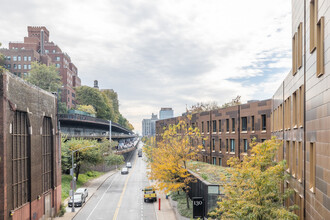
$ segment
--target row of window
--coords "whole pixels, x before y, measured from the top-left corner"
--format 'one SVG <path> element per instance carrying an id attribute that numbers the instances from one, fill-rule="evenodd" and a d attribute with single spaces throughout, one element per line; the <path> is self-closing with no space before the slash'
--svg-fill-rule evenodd
<path id="1" fill-rule="evenodd" d="M 303 175 L 303 143 L 300 141 L 286 141 L 286 149 L 285 149 L 287 165 L 287 172 L 289 173 L 301 183 L 302 183 Z M 309 180 L 309 187 L 312 192 L 315 192 L 315 178 L 316 160 L 315 143 L 311 142 L 309 144 L 309 173 L 310 171 Z"/>
<path id="2" fill-rule="evenodd" d="M 52 53 L 56 53 L 56 50 L 53 49 L 52 51 L 51 49 Z M 49 50 L 45 50 L 46 55 L 48 52 L 49 54 Z"/>
<path id="3" fill-rule="evenodd" d="M 284 128 L 285 130 L 293 128 L 303 127 L 304 119 L 304 87 L 302 84 L 295 92 L 284 101 L 284 108 L 282 103 L 275 109 L 271 115 L 271 120 L 275 123 L 272 123 L 272 131 L 279 131 L 283 129 L 283 122 L 284 124 Z M 283 118 L 283 113 L 284 115 L 284 121 Z M 292 116 L 291 113 L 291 109 L 292 111 Z"/>
<path id="4" fill-rule="evenodd" d="M 24 78 L 28 76 L 28 73 L 26 72 L 23 73 L 19 72 L 13 72 L 13 74 L 20 77 L 24 77 Z"/>
<path id="5" fill-rule="evenodd" d="M 225 148 L 226 152 L 229 152 L 234 153 L 235 151 L 235 139 L 226 139 L 226 143 Z M 243 152 L 246 153 L 248 152 L 249 145 L 248 140 L 249 139 L 243 139 Z M 216 147 L 215 140 L 213 137 L 212 142 L 212 151 L 216 151 Z M 222 143 L 222 139 L 219 139 L 219 151 L 222 152 L 222 147 L 223 149 Z M 203 140 L 203 145 L 205 148 L 205 140 Z M 264 139 L 260 140 L 263 142 L 266 140 Z M 252 143 L 252 138 L 251 141 Z"/>
<path id="6" fill-rule="evenodd" d="M 22 56 L 12 56 L 12 60 L 15 61 L 22 61 Z M 23 61 L 31 61 L 32 60 L 31 56 L 23 56 Z M 9 61 L 11 60 L 11 56 L 6 56 L 5 59 Z"/>
<path id="7" fill-rule="evenodd" d="M 22 69 L 23 66 L 23 69 L 27 70 L 28 68 L 30 71 L 31 67 L 31 64 L 23 64 L 25 65 L 17 64 L 13 64 L 13 69 Z M 10 69 L 11 69 L 12 65 L 11 67 L 11 64 L 5 64 L 5 68 Z"/>
<path id="8" fill-rule="evenodd" d="M 212 123 L 212 132 L 221 132 L 222 130 L 222 125 L 221 120 L 218 120 L 218 130 L 217 127 L 217 120 L 213 120 Z M 248 117 L 241 117 L 241 131 L 247 131 L 248 129 L 248 120 L 247 122 Z M 264 114 L 262 115 L 261 116 L 261 126 L 262 130 L 266 130 L 266 115 Z M 255 131 L 255 120 L 254 116 L 251 116 L 251 131 Z M 232 118 L 231 121 L 231 132 L 235 132 L 235 118 Z M 226 132 L 229 132 L 230 130 L 230 119 L 226 119 Z M 210 121 L 207 121 L 207 132 L 209 133 L 211 128 L 210 123 Z M 204 122 L 202 122 L 201 126 L 201 130 L 203 134 L 204 132 Z"/>
<path id="9" fill-rule="evenodd" d="M 11 131 L 12 155 L 12 173 L 11 171 L 12 179 L 12 204 L 14 209 L 17 208 L 30 201 L 30 183 L 31 176 L 30 172 L 31 168 L 31 149 L 28 120 L 27 112 L 22 112 L 16 111 L 12 123 Z M 47 192 L 53 185 L 53 171 L 54 169 L 52 164 L 53 158 L 53 137 L 52 131 L 51 118 L 45 116 L 43 120 L 42 135 L 42 170 L 41 174 L 42 182 L 42 186 L 43 192 Z"/>

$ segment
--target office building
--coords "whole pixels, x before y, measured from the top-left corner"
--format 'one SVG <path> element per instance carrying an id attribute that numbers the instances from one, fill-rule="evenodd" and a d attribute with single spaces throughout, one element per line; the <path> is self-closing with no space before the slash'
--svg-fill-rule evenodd
<path id="1" fill-rule="evenodd" d="M 151 119 L 143 119 L 142 122 L 142 134 L 143 138 L 145 136 L 154 136 L 156 133 L 156 122 L 158 119 L 157 115 L 152 113 Z"/>
<path id="2" fill-rule="evenodd" d="M 31 62 L 38 62 L 47 65 L 54 64 L 58 68 L 62 81 L 63 88 L 61 95 L 61 101 L 66 103 L 68 108 L 69 109 L 75 106 L 75 93 L 74 88 L 81 86 L 81 81 L 78 75 L 78 69 L 71 61 L 69 55 L 62 51 L 59 46 L 54 43 L 49 41 L 49 32 L 46 27 L 42 26 L 35 27 L 33 26 L 28 26 L 28 36 L 24 38 L 24 42 L 9 42 L 9 49 L 0 49 L 0 51 L 5 57 L 5 68 L 14 74 L 20 77 L 26 77 L 31 69 Z"/>
<path id="3" fill-rule="evenodd" d="M 173 112 L 172 108 L 161 108 L 161 109 L 159 113 L 160 118 L 159 118 L 160 120 L 170 118 L 172 118 L 174 114 L 174 110 Z"/>

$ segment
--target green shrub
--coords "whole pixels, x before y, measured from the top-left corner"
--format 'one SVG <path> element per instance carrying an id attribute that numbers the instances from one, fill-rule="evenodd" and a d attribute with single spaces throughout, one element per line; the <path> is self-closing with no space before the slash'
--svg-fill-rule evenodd
<path id="1" fill-rule="evenodd" d="M 63 203 L 61 203 L 59 212 L 58 213 L 58 217 L 61 217 L 65 214 L 66 210 L 66 209 Z"/>

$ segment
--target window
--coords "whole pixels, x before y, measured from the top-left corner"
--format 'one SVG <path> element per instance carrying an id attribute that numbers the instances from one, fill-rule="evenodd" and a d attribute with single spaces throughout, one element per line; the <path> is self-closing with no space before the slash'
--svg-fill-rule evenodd
<path id="1" fill-rule="evenodd" d="M 298 42 L 297 37 L 297 33 L 295 33 L 292 39 L 292 75 L 295 75 L 297 72 L 297 46 Z"/>
<path id="2" fill-rule="evenodd" d="M 215 139 L 213 137 L 212 142 L 212 150 L 215 151 Z"/>
<path id="3" fill-rule="evenodd" d="M 16 65 L 18 66 L 18 69 L 21 69 L 21 64 Z"/>
<path id="4" fill-rule="evenodd" d="M 290 172 L 290 141 L 286 141 L 285 149 L 286 153 L 285 157 L 286 156 L 287 171 Z"/>
<path id="5" fill-rule="evenodd" d="M 302 166 L 303 162 L 303 157 L 302 142 L 298 142 L 298 164 L 297 175 L 298 181 L 300 181 L 301 183 L 302 179 L 302 174 L 303 170 Z"/>
<path id="6" fill-rule="evenodd" d="M 27 56 L 24 56 L 23 59 L 25 61 L 27 61 Z"/>
<path id="7" fill-rule="evenodd" d="M 25 63 L 23 66 L 24 69 L 27 69 L 27 65 Z"/>
<path id="8" fill-rule="evenodd" d="M 45 50 L 46 55 L 48 52 L 49 54 L 49 50 Z"/>
<path id="9" fill-rule="evenodd" d="M 232 118 L 232 132 L 235 132 L 235 118 Z"/>
<path id="10" fill-rule="evenodd" d="M 11 56 L 8 56 L 6 57 L 9 62 L 11 60 Z"/>
<path id="11" fill-rule="evenodd" d="M 262 143 L 266 141 L 266 139 L 261 139 L 261 141 Z"/>
<path id="12" fill-rule="evenodd" d="M 53 142 L 52 125 L 51 118 L 47 117 L 46 116 L 43 120 L 42 135 L 42 184 L 43 192 L 47 192 L 48 190 L 52 188 L 53 182 L 53 178 L 52 180 L 53 174 L 53 146 Z"/>
<path id="13" fill-rule="evenodd" d="M 296 176 L 296 153 L 297 155 L 296 147 L 296 143 L 294 140 L 292 143 L 292 174 L 295 178 Z"/>
<path id="14" fill-rule="evenodd" d="M 56 59 L 56 61 L 60 61 L 60 57 L 57 56 Z"/>
<path id="15" fill-rule="evenodd" d="M 255 130 L 254 117 L 255 116 L 251 116 L 251 123 L 252 131 L 254 131 Z"/>
<path id="16" fill-rule="evenodd" d="M 230 152 L 235 152 L 235 139 L 230 139 L 230 144 L 231 142 L 230 148 Z"/>
<path id="17" fill-rule="evenodd" d="M 244 145 L 244 153 L 247 153 L 248 147 L 248 143 L 247 139 L 243 139 Z"/>
<path id="18" fill-rule="evenodd" d="M 14 69 L 17 69 L 17 65 L 15 64 L 13 64 Z"/>
<path id="19" fill-rule="evenodd" d="M 17 61 L 17 56 L 13 56 L 13 61 Z"/>
<path id="20" fill-rule="evenodd" d="M 213 157 L 213 165 L 216 165 L 216 157 Z"/>
<path id="21" fill-rule="evenodd" d="M 28 56 L 28 61 L 31 61 L 31 56 Z"/>
<path id="22" fill-rule="evenodd" d="M 207 131 L 209 134 L 210 130 L 210 121 L 207 121 Z"/>
<path id="23" fill-rule="evenodd" d="M 19 61 L 21 61 L 21 56 L 18 56 L 17 59 Z"/>
<path id="24" fill-rule="evenodd" d="M 219 166 L 222 166 L 222 158 L 219 158 Z"/>
<path id="25" fill-rule="evenodd" d="M 12 179 L 12 195 L 9 195 L 12 199 L 13 204 L 12 205 L 14 209 L 21 206 L 29 201 L 30 195 L 29 187 L 30 173 L 30 140 L 27 113 L 23 112 L 16 111 L 14 117 L 12 124 L 12 132 L 11 139 L 12 147 L 11 151 L 12 155 L 12 162 L 11 160 L 12 168 L 12 173 L 11 171 Z"/>
<path id="26" fill-rule="evenodd" d="M 67 93 L 70 94 L 70 90 L 67 90 Z"/>
<path id="27" fill-rule="evenodd" d="M 303 127 L 304 119 L 304 85 L 302 85 L 299 89 L 299 126 L 302 127 Z"/>
<path id="28" fill-rule="evenodd" d="M 52 53 L 56 53 L 56 50 L 52 50 Z"/>
<path id="29" fill-rule="evenodd" d="M 287 129 L 291 129 L 291 97 L 289 96 L 285 102 L 284 109 L 285 124 L 285 128 Z"/>
<path id="30" fill-rule="evenodd" d="M 229 119 L 226 119 L 226 132 L 229 132 Z"/>
<path id="31" fill-rule="evenodd" d="M 229 141 L 230 140 L 226 139 L 226 152 L 229 152 Z"/>
<path id="32" fill-rule="evenodd" d="M 319 77 L 324 74 L 324 16 L 323 18 L 322 16 L 317 24 L 317 43 L 316 48 L 317 52 L 316 56 L 317 66 L 317 72 L 316 70 L 317 77 Z"/>
<path id="33" fill-rule="evenodd" d="M 201 123 L 202 128 L 201 129 L 203 134 L 204 132 L 204 122 Z"/>
<path id="34" fill-rule="evenodd" d="M 317 36 L 316 31 L 317 33 L 316 29 L 318 14 L 318 0 L 311 0 L 310 3 L 310 53 L 312 53 L 316 48 L 316 38 L 317 40 L 316 34 Z"/>
<path id="35" fill-rule="evenodd" d="M 222 146 L 222 142 L 221 144 L 222 140 L 220 138 L 219 140 L 219 150 L 221 153 Z"/>
<path id="36" fill-rule="evenodd" d="M 219 120 L 219 132 L 221 132 L 221 120 Z"/>
<path id="37" fill-rule="evenodd" d="M 294 128 L 297 128 L 297 92 L 294 92 L 293 95 L 293 124 Z"/>
<path id="38" fill-rule="evenodd" d="M 213 129 L 212 127 L 214 133 L 215 132 L 216 132 L 217 129 L 216 120 L 213 120 Z"/>
<path id="39" fill-rule="evenodd" d="M 266 129 L 266 115 L 264 114 L 261 115 L 262 121 L 262 130 L 265 131 Z"/>
<path id="40" fill-rule="evenodd" d="M 302 66 L 302 29 L 303 31 L 302 23 L 300 23 L 298 27 L 298 34 L 297 45 L 298 43 L 297 48 L 297 66 L 299 70 Z"/>
<path id="41" fill-rule="evenodd" d="M 56 66 L 58 68 L 60 68 L 61 65 L 57 63 Z"/>
<path id="42" fill-rule="evenodd" d="M 194 129 L 195 128 L 195 124 L 193 122 L 192 124 L 192 128 Z M 72 97 L 75 97 L 75 93 L 72 93 Z"/>
<path id="43" fill-rule="evenodd" d="M 10 69 L 11 68 L 11 64 L 7 64 L 7 68 Z"/>
<path id="44" fill-rule="evenodd" d="M 315 177 L 316 161 L 315 162 L 316 158 L 315 147 L 315 143 L 310 143 L 309 154 L 309 162 L 310 174 L 309 187 L 311 191 L 315 193 Z"/>
<path id="45" fill-rule="evenodd" d="M 247 117 L 242 117 L 242 131 L 247 131 Z"/>
<path id="46" fill-rule="evenodd" d="M 203 139 L 202 144 L 205 149 L 205 140 L 204 141 Z"/>

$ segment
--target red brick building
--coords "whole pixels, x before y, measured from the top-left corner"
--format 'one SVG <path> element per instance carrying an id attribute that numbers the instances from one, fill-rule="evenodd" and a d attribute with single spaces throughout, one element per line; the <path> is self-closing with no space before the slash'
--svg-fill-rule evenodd
<path id="1" fill-rule="evenodd" d="M 9 49 L 0 49 L 0 53 L 4 54 L 6 59 L 5 66 L 13 74 L 23 78 L 27 75 L 31 68 L 31 62 L 36 61 L 47 65 L 54 64 L 58 68 L 62 81 L 63 86 L 62 93 L 62 102 L 66 102 L 67 106 L 69 109 L 75 106 L 75 95 L 74 88 L 81 86 L 81 81 L 78 75 L 78 69 L 71 61 L 70 56 L 62 51 L 59 46 L 54 43 L 49 41 L 49 32 L 45 26 L 36 27 L 28 26 L 28 36 L 24 38 L 24 42 L 9 42 Z"/>
<path id="2" fill-rule="evenodd" d="M 47 219 L 55 216 L 60 207 L 61 199 L 61 176 L 60 149 L 57 129 L 56 108 L 56 96 L 27 83 L 19 77 L 7 72 L 8 73 L 0 73 L 0 219 L 9 220 Z"/>
<path id="3" fill-rule="evenodd" d="M 260 142 L 271 138 L 270 126 L 271 104 L 271 100 L 264 100 L 262 101 L 252 101 L 248 103 L 220 109 L 193 114 L 190 122 L 193 127 L 198 127 L 203 137 L 208 139 L 203 142 L 204 149 L 201 154 L 200 159 L 204 162 L 223 166 L 227 166 L 227 160 L 231 157 L 239 157 L 241 158 L 249 152 L 250 148 L 249 144 L 251 143 L 253 138 L 256 138 L 256 141 Z M 171 124 L 179 123 L 180 117 L 176 117 L 157 121 L 156 122 L 156 140 L 160 142 L 163 128 Z"/>

